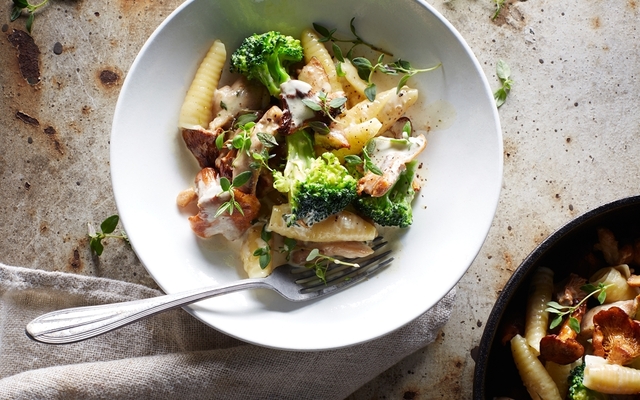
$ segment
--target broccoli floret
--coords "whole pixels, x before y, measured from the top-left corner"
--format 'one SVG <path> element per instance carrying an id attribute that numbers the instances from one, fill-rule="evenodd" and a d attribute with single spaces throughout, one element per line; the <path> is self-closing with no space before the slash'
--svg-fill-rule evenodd
<path id="1" fill-rule="evenodd" d="M 290 79 L 288 68 L 290 64 L 301 61 L 303 57 L 303 50 L 299 40 L 275 31 L 271 31 L 261 34 L 255 34 L 245 39 L 239 47 L 231 56 L 231 71 L 240 73 L 251 79 L 257 79 L 265 85 L 272 96 L 278 96 L 280 92 L 280 85 Z"/>
<path id="2" fill-rule="evenodd" d="M 569 391 L 567 397 L 568 400 L 605 400 L 610 399 L 608 395 L 597 392 L 588 388 L 583 385 L 583 381 L 585 364 L 584 363 L 572 369 L 568 378 L 569 386 Z"/>
<path id="3" fill-rule="evenodd" d="M 285 217 L 288 226 L 302 222 L 303 225 L 310 226 L 325 219 L 331 215 L 340 212 L 356 198 L 356 181 L 334 154 L 327 152 L 316 158 L 311 135 L 304 130 L 300 130 L 286 137 L 287 151 L 287 158 L 285 167 L 283 172 L 275 171 L 274 176 L 274 188 L 283 193 L 287 193 L 291 207 L 291 213 Z"/>
<path id="4" fill-rule="evenodd" d="M 378 197 L 374 197 L 365 194 L 359 197 L 354 201 L 354 205 L 360 214 L 371 219 L 378 224 L 382 226 L 391 226 L 403 228 L 410 226 L 413 220 L 411 204 L 415 195 L 415 191 L 412 184 L 415 174 L 418 162 L 414 160 L 406 164 L 406 169 L 402 172 L 394 185 L 382 196 Z"/>

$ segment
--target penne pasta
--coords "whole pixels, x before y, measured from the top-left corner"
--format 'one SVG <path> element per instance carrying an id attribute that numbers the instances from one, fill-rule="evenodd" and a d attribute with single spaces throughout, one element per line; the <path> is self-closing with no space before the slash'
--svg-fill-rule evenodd
<path id="1" fill-rule="evenodd" d="M 310 29 L 305 29 L 302 33 L 300 40 L 303 50 L 305 61 L 305 63 L 309 63 L 314 56 L 320 63 L 328 76 L 332 91 L 343 91 L 342 86 L 338 80 L 337 72 L 332 58 L 324 44 L 320 42 L 316 33 Z"/>
<path id="2" fill-rule="evenodd" d="M 526 312 L 525 321 L 525 337 L 527 342 L 535 352 L 537 357 L 540 353 L 540 340 L 547 334 L 548 320 L 547 304 L 551 299 L 553 288 L 553 271 L 546 267 L 540 267 L 535 272 L 531 283 Z"/>
<path id="3" fill-rule="evenodd" d="M 583 383 L 587 388 L 603 393 L 610 394 L 635 394 L 640 393 L 640 370 L 632 368 L 608 363 L 604 358 L 588 355 L 585 358 L 585 365 Z"/>
<path id="4" fill-rule="evenodd" d="M 514 361 L 523 382 L 532 399 L 537 400 L 563 400 L 555 383 L 545 368 L 522 336 L 518 334 L 511 339 L 511 349 Z"/>
<path id="5" fill-rule="evenodd" d="M 224 45 L 221 41 L 216 40 L 211 47 L 197 70 L 194 78 L 187 92 L 180 111 L 178 126 L 185 129 L 191 129 L 206 128 L 212 119 L 213 95 L 217 88 L 226 58 L 226 50 Z"/>

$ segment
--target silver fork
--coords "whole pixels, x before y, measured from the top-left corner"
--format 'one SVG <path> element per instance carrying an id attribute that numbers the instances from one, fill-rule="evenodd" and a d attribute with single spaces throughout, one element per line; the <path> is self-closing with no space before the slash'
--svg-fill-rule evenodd
<path id="1" fill-rule="evenodd" d="M 373 247 L 375 254 L 359 259 L 349 260 L 350 263 L 357 263 L 359 267 L 332 263 L 328 267 L 325 276 L 326 282 L 315 276 L 314 269 L 286 264 L 278 267 L 266 278 L 245 279 L 223 285 L 197 289 L 145 299 L 111 304 L 70 308 L 47 313 L 31 321 L 26 327 L 26 335 L 35 341 L 51 344 L 65 344 L 85 340 L 108 332 L 155 314 L 199 301 L 208 298 L 247 289 L 265 288 L 274 290 L 288 300 L 296 302 L 314 300 L 352 286 L 389 265 L 393 259 L 390 250 L 378 252 L 387 242 L 376 240 Z"/>

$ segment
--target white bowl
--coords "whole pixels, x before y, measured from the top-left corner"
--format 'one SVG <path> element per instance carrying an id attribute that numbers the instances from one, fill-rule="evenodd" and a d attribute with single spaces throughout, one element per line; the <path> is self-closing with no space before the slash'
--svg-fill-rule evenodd
<path id="1" fill-rule="evenodd" d="M 291 303 L 268 291 L 247 291 L 205 300 L 185 309 L 214 328 L 245 341 L 273 348 L 300 350 L 319 350 L 348 346 L 380 337 L 406 324 L 431 308 L 453 287 L 469 267 L 483 243 L 495 213 L 502 179 L 502 135 L 492 93 L 479 64 L 460 34 L 436 11 L 424 1 L 292 0 L 195 0 L 184 3 L 159 26 L 139 53 L 126 78 L 115 111 L 111 141 L 112 180 L 118 210 L 135 252 L 161 288 L 168 293 L 245 278 L 233 264 L 237 262 L 222 239 L 200 240 L 192 233 L 185 213 L 176 207 L 176 195 L 192 184 L 198 167 L 182 142 L 177 127 L 179 109 L 198 64 L 215 38 L 224 41 L 230 54 L 247 35 L 273 30 L 296 36 L 315 21 L 349 36 L 349 22 L 354 16 L 358 34 L 366 40 L 393 51 L 394 57 L 408 60 L 417 68 L 441 63 L 441 69 L 413 76 L 411 84 L 421 90 L 421 117 L 430 120 L 433 128 L 427 135 L 428 146 L 421 156 L 420 174 L 427 180 L 414 202 L 414 225 L 395 238 L 395 261 L 388 269 L 351 289 L 312 303 Z"/>

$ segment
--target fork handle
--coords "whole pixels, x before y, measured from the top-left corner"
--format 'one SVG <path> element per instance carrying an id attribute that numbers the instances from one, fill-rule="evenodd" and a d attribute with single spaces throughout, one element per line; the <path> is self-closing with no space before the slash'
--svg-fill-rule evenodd
<path id="1" fill-rule="evenodd" d="M 183 292 L 144 299 L 118 303 L 70 308 L 51 312 L 43 315 L 31 321 L 26 327 L 26 334 L 32 339 L 39 342 L 51 344 L 63 344 L 76 342 L 91 338 L 164 311 L 190 304 L 203 299 L 247 289 L 260 288 L 272 288 L 263 277 L 253 279 L 246 279 L 229 284 L 191 290 Z"/>

